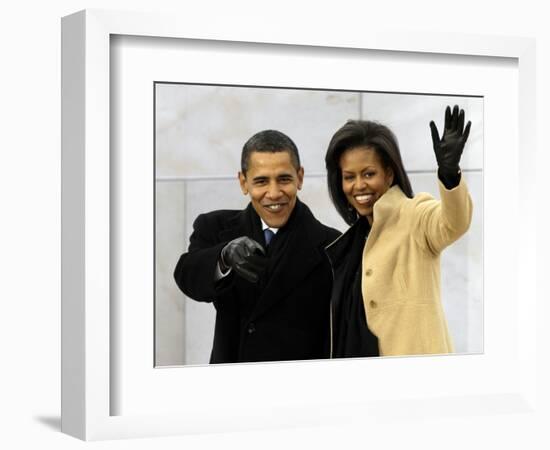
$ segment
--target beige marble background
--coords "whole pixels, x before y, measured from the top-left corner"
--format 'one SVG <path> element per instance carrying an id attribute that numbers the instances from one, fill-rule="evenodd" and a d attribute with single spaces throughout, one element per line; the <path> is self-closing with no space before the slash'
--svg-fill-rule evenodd
<path id="1" fill-rule="evenodd" d="M 344 231 L 347 227 L 331 205 L 327 192 L 323 157 L 330 137 L 348 119 L 360 118 L 382 122 L 393 130 L 399 141 L 405 165 L 415 192 L 429 192 L 439 198 L 435 172 L 436 167 L 428 123 L 433 119 L 442 130 L 445 105 L 458 103 L 466 111 L 467 119 L 472 120 L 472 131 L 461 163 L 474 203 L 473 225 L 464 237 L 445 251 L 442 257 L 442 297 L 457 353 L 478 353 L 483 351 L 482 252 L 483 210 L 483 99 L 434 95 L 422 95 L 206 86 L 178 84 L 156 84 L 156 237 L 155 358 L 157 365 L 204 364 L 208 362 L 213 337 L 214 309 L 212 305 L 193 301 L 183 295 L 173 281 L 173 270 L 180 254 L 186 250 L 194 219 L 200 213 L 223 208 L 243 208 L 249 200 L 241 193 L 237 181 L 242 145 L 252 134 L 267 128 L 277 129 L 289 135 L 297 144 L 306 174 L 303 188 L 299 196 L 322 222 Z"/>

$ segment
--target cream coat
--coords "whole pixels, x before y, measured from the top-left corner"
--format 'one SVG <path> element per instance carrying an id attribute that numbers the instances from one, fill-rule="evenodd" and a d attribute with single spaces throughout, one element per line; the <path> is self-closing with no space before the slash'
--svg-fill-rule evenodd
<path id="1" fill-rule="evenodd" d="M 472 215 L 472 202 L 463 177 L 460 185 L 449 191 L 439 182 L 441 201 L 436 200 L 430 194 L 420 193 L 412 199 L 407 198 L 398 186 L 393 186 L 374 204 L 373 223 L 363 251 L 362 272 L 362 294 L 369 327 L 379 340 L 380 355 L 436 354 L 453 352 L 453 345 L 440 299 L 440 255 L 443 249 L 464 234 L 470 226 Z"/>

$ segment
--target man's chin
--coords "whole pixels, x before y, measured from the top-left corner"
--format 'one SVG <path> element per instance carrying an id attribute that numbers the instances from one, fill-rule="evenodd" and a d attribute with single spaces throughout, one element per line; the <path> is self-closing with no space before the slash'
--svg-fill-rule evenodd
<path id="1" fill-rule="evenodd" d="M 284 226 L 288 221 L 288 215 L 284 215 L 286 216 L 278 218 L 266 217 L 267 216 L 262 217 L 262 220 L 271 228 L 280 228 Z"/>
<path id="2" fill-rule="evenodd" d="M 274 228 L 280 228 L 284 226 L 287 222 L 290 215 L 290 212 L 286 206 L 282 211 L 275 213 L 268 211 L 263 211 L 260 215 L 262 219 L 269 227 Z"/>

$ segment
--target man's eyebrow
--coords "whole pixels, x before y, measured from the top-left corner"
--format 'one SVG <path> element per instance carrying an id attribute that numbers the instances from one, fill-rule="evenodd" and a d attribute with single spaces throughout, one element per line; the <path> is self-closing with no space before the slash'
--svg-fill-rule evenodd
<path id="1" fill-rule="evenodd" d="M 265 181 L 269 179 L 269 176 L 265 176 L 262 175 L 252 178 L 252 182 Z M 276 179 L 291 178 L 293 177 L 292 173 L 284 173 L 277 175 Z"/>

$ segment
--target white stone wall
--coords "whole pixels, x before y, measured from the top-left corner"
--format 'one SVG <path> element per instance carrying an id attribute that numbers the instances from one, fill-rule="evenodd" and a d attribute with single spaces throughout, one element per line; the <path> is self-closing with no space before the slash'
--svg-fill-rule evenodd
<path id="1" fill-rule="evenodd" d="M 360 118 L 382 122 L 393 130 L 399 141 L 405 165 L 415 192 L 427 191 L 438 197 L 435 171 L 436 167 L 428 124 L 433 118 L 441 130 L 446 105 L 459 104 L 473 123 L 469 141 L 465 150 L 462 165 L 474 203 L 473 225 L 465 237 L 446 250 L 442 258 L 442 292 L 444 304 L 457 352 L 482 352 L 482 213 L 483 99 L 477 98 L 281 89 L 204 86 L 177 84 L 156 84 L 156 296 L 155 301 L 156 323 L 156 365 L 204 364 L 208 362 L 213 337 L 214 309 L 212 305 L 196 302 L 186 298 L 175 285 L 172 274 L 179 255 L 186 250 L 194 219 L 200 213 L 222 208 L 243 208 L 249 200 L 240 192 L 237 179 L 242 146 L 249 137 L 263 129 L 277 129 L 289 135 L 297 144 L 305 171 L 304 186 L 299 196 L 322 222 L 344 231 L 347 227 L 331 205 L 327 192 L 324 165 L 324 156 L 330 137 L 346 120 Z"/>

